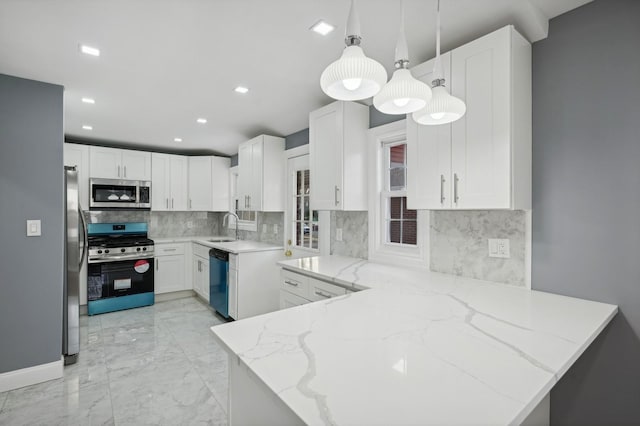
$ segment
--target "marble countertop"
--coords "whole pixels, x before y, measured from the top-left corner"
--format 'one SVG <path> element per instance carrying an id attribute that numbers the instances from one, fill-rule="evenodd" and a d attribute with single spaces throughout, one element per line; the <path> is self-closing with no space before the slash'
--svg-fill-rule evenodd
<path id="1" fill-rule="evenodd" d="M 155 237 L 151 236 L 150 238 L 154 240 L 156 244 L 168 243 L 192 242 L 201 240 L 220 239 L 228 239 L 228 236 L 186 236 L 164 237 Z"/>
<path id="2" fill-rule="evenodd" d="M 616 314 L 617 306 L 416 269 L 394 267 L 346 257 L 328 256 L 279 262 L 285 268 L 327 280 L 352 289 L 371 289 L 324 301 L 317 302 L 213 327 L 212 331 L 228 350 L 234 353 L 306 424 L 518 424 L 524 420 Z"/>
<path id="3" fill-rule="evenodd" d="M 261 251 L 284 250 L 283 246 L 274 244 L 247 240 L 239 240 L 223 242 L 209 241 L 212 240 L 218 240 L 231 239 L 227 236 L 193 236 L 191 237 L 171 237 L 153 238 L 154 242 L 158 244 L 167 243 L 192 242 L 212 248 L 218 248 L 233 253 L 257 252 Z"/>

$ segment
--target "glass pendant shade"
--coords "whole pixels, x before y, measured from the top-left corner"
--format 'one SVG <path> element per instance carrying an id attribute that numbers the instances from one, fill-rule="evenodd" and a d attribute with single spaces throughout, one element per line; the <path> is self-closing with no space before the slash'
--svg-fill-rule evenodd
<path id="1" fill-rule="evenodd" d="M 395 71 L 391 79 L 374 98 L 373 101 L 375 108 L 386 114 L 408 114 L 423 108 L 432 97 L 431 88 L 427 85 L 417 80 L 413 77 L 408 69 L 400 68 Z"/>
<path id="2" fill-rule="evenodd" d="M 437 86 L 432 88 L 432 97 L 425 107 L 413 113 L 413 118 L 417 123 L 425 125 L 438 125 L 450 123 L 455 121 L 462 117 L 466 111 L 466 106 L 463 101 L 449 94 L 447 90 L 444 86 Z"/>
<path id="3" fill-rule="evenodd" d="M 365 56 L 363 51 L 359 46 L 353 45 L 345 48 L 340 59 L 330 64 L 322 73 L 320 82 L 322 90 L 329 96 L 338 100 L 351 101 L 360 100 L 372 97 L 378 93 L 387 80 L 387 75 L 386 71 L 382 65 L 376 61 Z"/>

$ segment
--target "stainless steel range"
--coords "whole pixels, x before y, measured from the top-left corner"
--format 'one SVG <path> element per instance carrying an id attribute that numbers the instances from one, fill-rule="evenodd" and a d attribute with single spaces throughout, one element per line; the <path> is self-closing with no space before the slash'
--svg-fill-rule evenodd
<path id="1" fill-rule="evenodd" d="M 92 315 L 154 304 L 154 242 L 147 237 L 148 227 L 146 223 L 102 223 L 88 225 L 88 280 L 87 284 L 88 306 L 88 314 Z"/>

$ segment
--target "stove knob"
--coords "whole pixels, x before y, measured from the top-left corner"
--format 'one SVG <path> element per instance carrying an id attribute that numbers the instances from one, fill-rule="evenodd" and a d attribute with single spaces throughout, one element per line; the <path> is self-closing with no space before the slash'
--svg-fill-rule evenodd
<path id="1" fill-rule="evenodd" d="M 125 247 L 124 249 L 123 247 L 120 251 L 123 253 L 126 251 Z"/>
<path id="2" fill-rule="evenodd" d="M 139 247 L 135 250 L 139 252 L 140 250 L 141 252 L 141 248 Z"/>
<path id="3" fill-rule="evenodd" d="M 105 254 L 107 254 L 111 251 L 107 249 L 107 250 L 104 251 Z"/>
<path id="4" fill-rule="evenodd" d="M 102 250 L 98 250 L 97 252 L 98 254 L 102 254 L 104 252 Z"/>
<path id="5" fill-rule="evenodd" d="M 147 250 L 147 247 L 143 247 L 142 250 L 145 251 Z"/>

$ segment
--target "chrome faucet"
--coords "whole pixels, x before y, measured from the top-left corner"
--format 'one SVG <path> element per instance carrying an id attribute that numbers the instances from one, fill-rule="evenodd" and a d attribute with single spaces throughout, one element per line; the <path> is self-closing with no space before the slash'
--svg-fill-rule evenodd
<path id="1" fill-rule="evenodd" d="M 231 216 L 235 217 L 235 239 L 237 240 L 239 239 L 238 234 L 238 226 L 239 218 L 237 214 L 234 212 L 230 211 L 226 213 L 225 214 L 223 218 L 223 227 L 225 227 L 227 222 L 227 217 Z"/>

